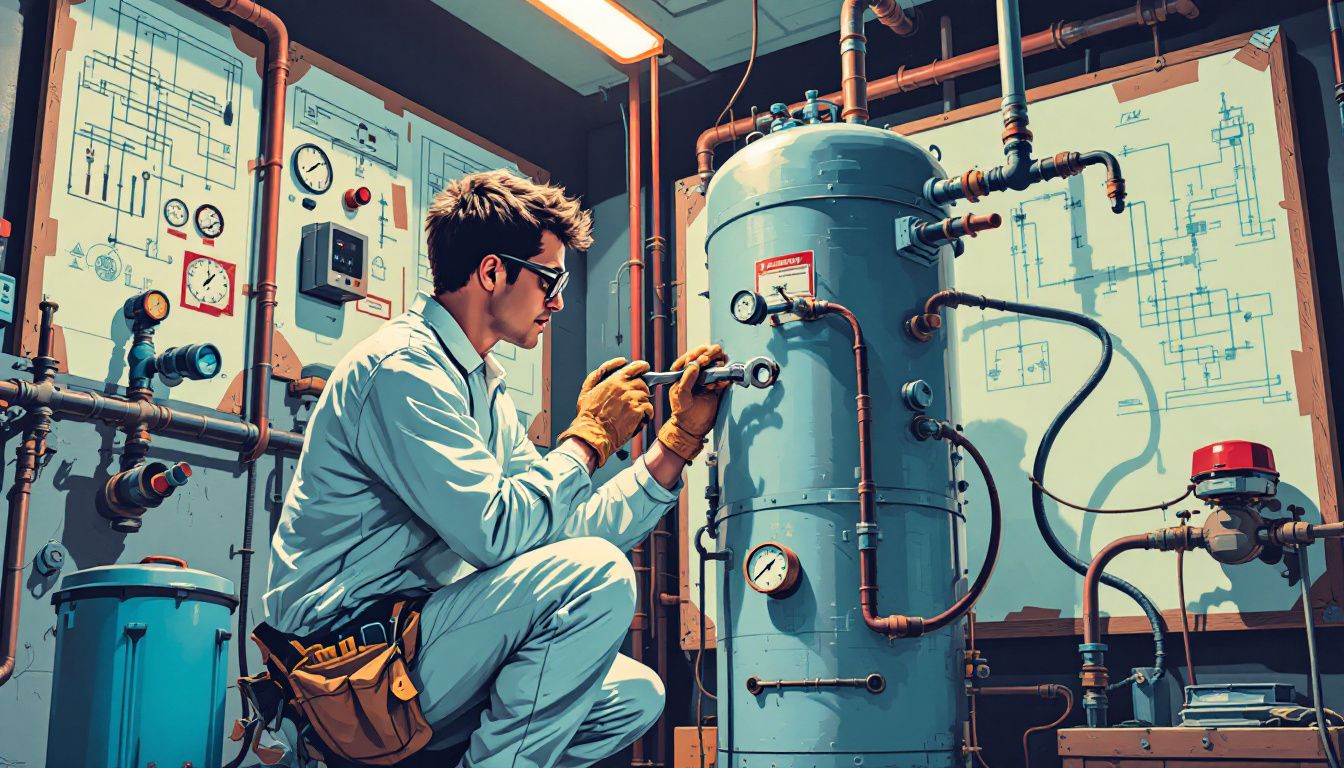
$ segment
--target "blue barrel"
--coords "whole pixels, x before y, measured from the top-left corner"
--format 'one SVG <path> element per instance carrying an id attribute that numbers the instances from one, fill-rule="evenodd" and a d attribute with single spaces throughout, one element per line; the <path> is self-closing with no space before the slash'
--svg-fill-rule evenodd
<path id="1" fill-rule="evenodd" d="M 57 609 L 56 652 L 47 763 L 51 768 L 130 768 L 195 766 L 217 768 L 222 762 L 230 617 L 238 603 L 231 580 L 192 568 L 176 558 L 150 557 L 140 563 L 94 567 L 67 575 L 52 600 Z"/>
<path id="2" fill-rule="evenodd" d="M 863 125 L 822 124 L 775 132 L 738 151 L 711 181 L 707 202 L 712 337 L 736 360 L 768 355 L 782 366 L 772 389 L 733 389 L 722 408 L 716 434 L 722 490 L 720 545 L 733 551 L 718 580 L 718 765 L 734 768 L 836 768 L 958 765 L 964 703 L 962 623 L 922 637 L 890 641 L 865 626 L 859 600 L 856 380 L 852 333 L 842 317 L 751 326 L 734 321 L 729 298 L 748 288 L 777 303 L 776 286 L 844 304 L 862 324 L 869 355 L 874 477 L 877 487 L 879 612 L 930 617 L 950 606 L 965 583 L 956 553 L 958 501 L 947 443 L 916 440 L 909 427 L 916 412 L 901 394 L 907 383 L 925 382 L 933 397 L 919 402 L 933 418 L 951 419 L 949 331 L 918 344 L 901 327 L 929 295 L 949 285 L 951 247 L 922 256 L 901 251 L 898 235 L 901 220 L 938 221 L 949 214 L 920 195 L 925 180 L 945 175 L 925 149 L 891 132 Z M 802 575 L 787 595 L 771 595 L 749 585 L 743 564 L 759 546 L 773 543 L 791 549 Z M 867 681 L 880 674 L 883 688 L 828 684 L 830 680 Z M 770 687 L 771 681 L 818 681 L 810 686 Z M 780 557 L 758 569 L 763 573 L 786 562 Z"/>

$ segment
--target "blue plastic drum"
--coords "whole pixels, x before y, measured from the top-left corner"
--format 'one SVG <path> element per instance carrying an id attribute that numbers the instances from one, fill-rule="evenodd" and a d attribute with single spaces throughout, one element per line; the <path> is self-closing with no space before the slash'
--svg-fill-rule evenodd
<path id="1" fill-rule="evenodd" d="M 238 603 L 231 580 L 191 568 L 176 558 L 150 557 L 138 564 L 95 567 L 69 574 L 52 600 L 58 613 L 51 721 L 52 734 L 72 734 L 69 738 L 54 736 L 48 742 L 47 765 L 89 768 L 218 767 L 222 761 L 230 618 Z"/>

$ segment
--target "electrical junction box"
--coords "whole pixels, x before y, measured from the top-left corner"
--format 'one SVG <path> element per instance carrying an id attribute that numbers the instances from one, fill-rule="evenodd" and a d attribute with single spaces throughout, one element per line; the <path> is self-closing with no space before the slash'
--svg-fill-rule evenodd
<path id="1" fill-rule="evenodd" d="M 301 236 L 300 292 L 325 301 L 338 304 L 362 299 L 367 296 L 367 278 L 368 246 L 366 237 L 329 222 L 304 225 Z"/>

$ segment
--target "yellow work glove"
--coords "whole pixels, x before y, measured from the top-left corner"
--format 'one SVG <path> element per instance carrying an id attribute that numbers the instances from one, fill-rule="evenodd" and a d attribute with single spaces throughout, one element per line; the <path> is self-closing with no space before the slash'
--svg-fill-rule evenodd
<path id="1" fill-rule="evenodd" d="M 648 385 L 639 377 L 651 368 L 646 361 L 637 361 L 627 364 L 625 358 L 617 358 L 608 361 L 589 374 L 583 383 L 577 403 L 578 413 L 571 425 L 558 437 L 557 444 L 570 437 L 578 439 L 592 447 L 597 455 L 597 466 L 601 467 L 610 456 L 630 439 L 645 420 L 652 417 L 654 411 Z"/>
<path id="2" fill-rule="evenodd" d="M 668 390 L 672 414 L 658 431 L 658 439 L 665 447 L 689 463 L 703 448 L 706 436 L 715 424 L 722 393 L 732 384 L 727 380 L 699 388 L 694 385 L 704 369 L 728 362 L 719 344 L 698 346 L 679 357 L 671 366 L 672 371 L 684 370 L 682 377 Z"/>

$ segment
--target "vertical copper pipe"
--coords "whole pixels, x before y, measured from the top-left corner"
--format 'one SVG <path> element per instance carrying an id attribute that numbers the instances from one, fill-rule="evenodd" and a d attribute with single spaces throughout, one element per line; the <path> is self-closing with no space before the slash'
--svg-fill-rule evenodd
<path id="1" fill-rule="evenodd" d="M 1083 640 L 1085 644 L 1099 643 L 1101 638 L 1099 604 L 1099 591 L 1100 577 L 1112 559 L 1123 552 L 1133 550 L 1151 548 L 1149 534 L 1138 534 L 1120 538 L 1107 545 L 1093 557 L 1085 577 L 1083 603 L 1084 625 Z"/>
<path id="2" fill-rule="evenodd" d="M 893 0 L 845 0 L 841 10 L 840 25 L 840 38 L 843 104 L 842 119 L 847 122 L 865 124 L 869 116 L 866 73 L 866 36 L 864 32 L 864 10 L 871 7 L 880 22 L 897 34 L 904 36 L 912 34 L 916 26 L 914 18 L 906 15 L 902 7 Z"/>
<path id="3" fill-rule="evenodd" d="M 1332 48 L 1335 81 L 1333 95 L 1341 111 L 1341 120 L 1344 121 L 1344 33 L 1341 29 L 1338 10 L 1336 6 L 1336 0 L 1327 0 L 1330 39 Z"/>
<path id="4" fill-rule="evenodd" d="M 14 483 L 10 493 L 5 545 L 3 580 L 0 587 L 0 687 L 12 678 L 16 664 L 27 529 L 32 484 L 36 478 L 38 461 L 46 452 L 46 440 L 52 425 L 50 406 L 40 405 L 30 412 L 31 423 L 16 451 Z M 51 386 L 59 363 L 52 356 L 54 329 L 53 317 L 58 304 L 45 301 L 40 304 L 41 322 L 39 334 L 38 355 L 33 361 L 34 384 Z"/>
<path id="5" fill-rule="evenodd" d="M 642 242 L 641 137 L 641 95 L 638 69 L 633 67 L 628 70 L 628 188 L 629 210 L 630 279 L 630 360 L 643 359 L 643 303 L 644 269 Z M 635 611 L 630 630 L 631 656 L 637 662 L 643 662 L 645 637 L 649 616 L 645 604 L 649 571 L 646 561 L 646 544 L 642 542 L 631 551 L 632 564 L 637 578 Z M 642 737 L 632 744 L 632 765 L 647 765 L 644 741 Z M 636 433 L 631 442 L 631 461 L 638 460 L 644 449 L 643 429 Z"/>
<path id="6" fill-rule="evenodd" d="M 245 454 L 243 462 L 252 462 L 265 453 L 269 439 L 269 391 L 272 369 L 271 359 L 276 299 L 276 254 L 281 182 L 283 177 L 283 132 L 285 120 L 285 99 L 289 68 L 289 40 L 286 27 L 277 15 L 252 0 L 207 0 L 210 4 L 256 26 L 266 37 L 266 70 L 262 121 L 265 129 L 264 146 L 259 171 L 263 175 L 257 260 L 251 282 L 252 355 L 249 376 L 248 418 L 258 429 L 258 440 Z"/>

